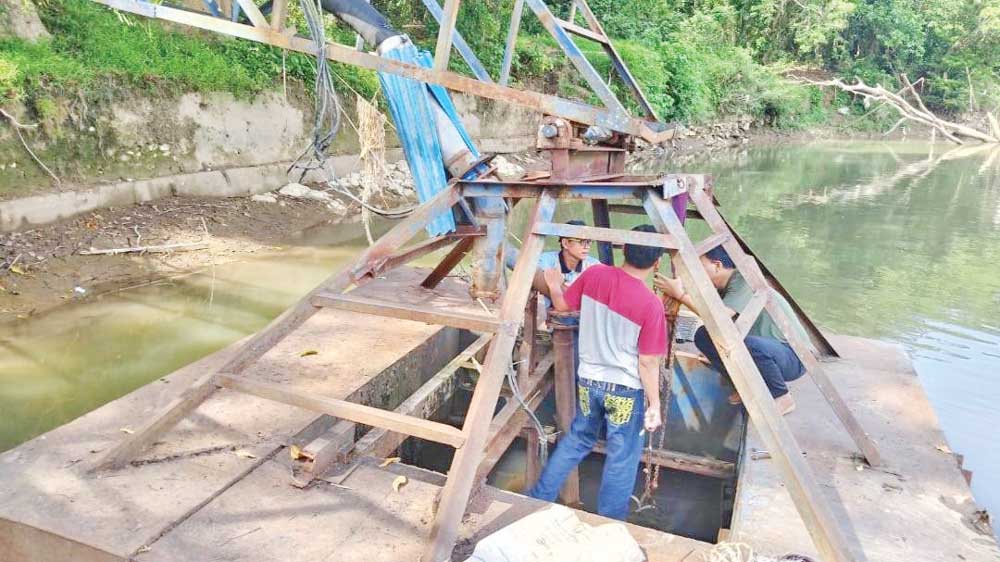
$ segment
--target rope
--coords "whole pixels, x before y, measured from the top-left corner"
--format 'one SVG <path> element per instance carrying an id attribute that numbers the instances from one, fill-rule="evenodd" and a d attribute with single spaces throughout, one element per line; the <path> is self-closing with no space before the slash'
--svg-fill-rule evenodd
<path id="1" fill-rule="evenodd" d="M 328 187 L 322 191 L 333 191 L 347 197 L 373 213 L 391 219 L 400 219 L 406 217 L 414 211 L 417 207 L 409 207 L 393 209 L 383 209 L 370 205 L 349 191 L 342 188 L 334 184 L 327 182 Z"/>
<path id="2" fill-rule="evenodd" d="M 381 179 L 384 173 L 385 151 L 385 140 L 384 117 L 372 103 L 362 96 L 357 95 L 356 100 L 358 115 L 358 132 L 361 151 L 360 157 L 362 164 L 363 189 L 361 198 L 366 204 L 362 209 L 361 215 L 366 235 L 370 245 L 374 243 L 371 227 L 372 213 L 367 205 L 375 191 L 381 187 Z"/>
<path id="3" fill-rule="evenodd" d="M 539 436 L 539 445 L 538 456 L 543 466 L 548 460 L 547 436 L 544 426 L 536 415 L 529 406 L 518 386 L 515 366 L 513 360 L 508 364 L 505 377 L 512 394 L 522 408 L 526 411 L 530 418 L 535 429 Z M 483 371 L 482 366 L 473 356 L 470 360 L 477 372 L 481 375 Z"/>

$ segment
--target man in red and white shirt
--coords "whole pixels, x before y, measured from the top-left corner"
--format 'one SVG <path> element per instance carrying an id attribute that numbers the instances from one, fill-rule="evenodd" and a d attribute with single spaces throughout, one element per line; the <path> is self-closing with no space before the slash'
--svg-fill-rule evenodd
<path id="1" fill-rule="evenodd" d="M 644 282 L 657 269 L 663 248 L 626 244 L 624 248 L 625 262 L 621 268 L 596 264 L 589 268 L 563 293 L 561 276 L 554 270 L 545 271 L 554 308 L 561 311 L 580 310 L 578 388 L 578 406 L 576 416 L 567 435 L 563 436 L 537 482 L 528 493 L 532 497 L 554 502 L 566 477 L 592 449 L 602 426 L 606 426 L 607 449 L 598 501 L 598 514 L 623 520 L 627 517 L 642 450 L 641 430 L 654 431 L 660 426 L 659 369 L 666 347 L 666 327 L 662 303 Z M 636 226 L 632 231 L 655 232 L 651 225 Z"/>

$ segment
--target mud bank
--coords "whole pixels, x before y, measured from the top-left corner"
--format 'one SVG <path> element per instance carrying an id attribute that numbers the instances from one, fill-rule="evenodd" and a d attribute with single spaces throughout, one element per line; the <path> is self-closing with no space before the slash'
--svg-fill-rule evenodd
<path id="1" fill-rule="evenodd" d="M 297 233 L 321 224 L 356 223 L 359 237 L 363 231 L 358 203 L 333 191 L 293 184 L 274 183 L 265 193 L 230 197 L 179 195 L 91 211 L 70 219 L 15 232 L 0 233 L 0 323 L 24 320 L 70 301 L 80 300 L 245 258 L 258 253 L 279 251 L 295 241 Z M 405 162 L 388 163 L 383 185 L 370 201 L 383 209 L 414 205 L 417 200 Z M 539 169 L 546 164 L 529 154 L 498 157 L 499 164 L 512 170 Z M 178 251 L 163 253 L 131 252 L 114 255 L 89 255 L 91 251 L 166 245 L 191 245 Z M 355 173 L 346 175 L 337 182 L 341 189 L 359 193 L 362 177 Z"/>

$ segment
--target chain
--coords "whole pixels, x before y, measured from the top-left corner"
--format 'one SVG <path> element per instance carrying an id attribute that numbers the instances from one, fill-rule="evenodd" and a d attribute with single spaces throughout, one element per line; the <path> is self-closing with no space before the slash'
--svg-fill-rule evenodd
<path id="1" fill-rule="evenodd" d="M 674 364 L 673 344 L 677 317 L 681 303 L 677 300 L 664 295 L 662 296 L 667 326 L 667 342 L 666 365 L 660 369 L 661 419 L 662 424 L 658 434 L 656 446 L 657 450 L 663 450 L 667 431 L 667 417 L 672 390 L 672 372 Z M 636 512 L 655 507 L 654 493 L 658 489 L 661 466 L 653 462 L 654 432 L 648 434 L 646 466 L 643 471 L 645 475 L 645 484 L 643 493 L 638 501 L 639 505 Z"/>

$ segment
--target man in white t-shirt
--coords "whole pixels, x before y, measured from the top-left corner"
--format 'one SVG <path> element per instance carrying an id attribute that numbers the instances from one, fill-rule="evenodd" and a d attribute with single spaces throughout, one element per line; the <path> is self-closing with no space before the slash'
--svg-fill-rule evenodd
<path id="1" fill-rule="evenodd" d="M 584 270 L 599 263 L 600 261 L 588 255 L 592 244 L 591 240 L 561 237 L 559 239 L 560 249 L 544 252 L 540 256 L 538 263 L 538 268 L 532 285 L 543 297 L 544 308 L 548 309 L 551 305 L 549 298 L 550 290 L 543 276 L 544 271 L 552 269 L 558 269 L 562 275 L 564 292 L 575 281 Z M 508 247 L 506 261 L 509 268 L 513 268 L 519 252 L 515 249 Z M 583 220 L 574 219 L 566 222 L 566 224 L 576 226 L 587 226 Z"/>

